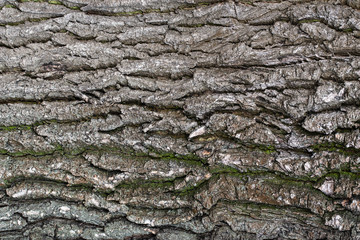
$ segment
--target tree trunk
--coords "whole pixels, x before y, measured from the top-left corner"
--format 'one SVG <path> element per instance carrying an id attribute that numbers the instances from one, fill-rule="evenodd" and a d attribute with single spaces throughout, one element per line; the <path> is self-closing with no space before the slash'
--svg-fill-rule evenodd
<path id="1" fill-rule="evenodd" d="M 311 239 L 360 239 L 360 11 L 358 0 L 219 1 L 181 0 L 94 0 L 28 1 L 0 0 L 0 94 L 0 239 L 156 239 L 160 240 Z"/>

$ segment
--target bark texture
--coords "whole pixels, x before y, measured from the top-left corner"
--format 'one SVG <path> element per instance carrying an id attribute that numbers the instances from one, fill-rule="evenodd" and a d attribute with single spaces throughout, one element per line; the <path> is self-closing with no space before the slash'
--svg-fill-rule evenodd
<path id="1" fill-rule="evenodd" d="M 298 239 L 360 239 L 360 8 L 359 0 L 220 1 L 216 0 L 50 0 L 24 1 L 0 0 L 0 183 L 0 239 L 108 239 L 207 240 Z"/>

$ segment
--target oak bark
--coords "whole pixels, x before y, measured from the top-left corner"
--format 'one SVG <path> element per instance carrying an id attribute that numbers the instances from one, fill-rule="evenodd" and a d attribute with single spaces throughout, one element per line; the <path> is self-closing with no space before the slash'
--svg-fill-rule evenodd
<path id="1" fill-rule="evenodd" d="M 28 1 L 0 0 L 0 239 L 156 239 L 160 240 L 231 239 L 360 239 L 360 107 L 360 3 L 356 0 L 221 1 L 217 0 L 117 0 L 56 0 Z"/>

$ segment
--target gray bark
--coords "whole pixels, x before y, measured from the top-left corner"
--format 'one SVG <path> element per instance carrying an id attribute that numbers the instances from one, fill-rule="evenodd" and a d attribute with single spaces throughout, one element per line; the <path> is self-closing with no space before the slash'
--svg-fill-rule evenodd
<path id="1" fill-rule="evenodd" d="M 107 0 L 15 1 L 0 0 L 0 170 L 0 239 L 156 239 L 161 240 L 230 239 L 360 239 L 360 107 L 360 5 L 358 0 L 309 1 L 305 0 L 271 1 L 129 0 L 115 1 Z"/>

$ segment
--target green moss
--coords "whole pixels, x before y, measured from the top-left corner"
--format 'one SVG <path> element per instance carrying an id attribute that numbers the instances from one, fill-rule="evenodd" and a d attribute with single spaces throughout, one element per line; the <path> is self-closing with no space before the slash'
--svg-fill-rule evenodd
<path id="1" fill-rule="evenodd" d="M 344 177 L 349 178 L 352 180 L 359 180 L 360 178 L 360 173 L 356 173 L 345 171 L 340 171 L 340 177 Z"/>
<path id="2" fill-rule="evenodd" d="M 194 10 L 196 7 L 196 5 L 192 4 L 186 4 L 188 5 L 183 5 L 178 7 L 178 9 L 183 10 Z"/>
<path id="3" fill-rule="evenodd" d="M 360 156 L 360 150 L 352 147 L 347 147 L 343 144 L 331 142 L 324 142 L 326 143 L 316 144 L 310 147 L 312 149 L 317 152 L 322 151 L 335 152 L 348 156 Z"/>
<path id="4" fill-rule="evenodd" d="M 238 173 L 239 171 L 237 169 L 230 166 L 224 165 L 220 164 L 222 165 L 217 165 L 210 167 L 210 173 L 214 174 L 221 173 Z"/>
<path id="5" fill-rule="evenodd" d="M 81 8 L 77 6 L 72 6 L 74 7 L 69 7 L 70 9 L 75 10 L 80 10 Z"/>
<path id="6" fill-rule="evenodd" d="M 5 6 L 3 7 L 8 8 L 15 8 L 15 6 L 11 4 L 5 4 Z"/>
<path id="7" fill-rule="evenodd" d="M 197 191 L 199 189 L 209 180 L 205 180 L 194 185 L 187 186 L 182 189 L 174 191 L 174 184 L 177 179 L 178 178 L 176 178 L 172 179 L 152 180 L 146 180 L 140 179 L 138 180 L 134 180 L 130 182 L 125 182 L 120 184 L 116 186 L 116 189 L 131 189 L 132 192 L 134 188 L 135 189 L 144 189 L 150 191 L 151 191 L 170 192 L 176 196 L 187 196 L 194 195 Z M 107 197 L 107 193 L 103 195 L 105 196 L 106 195 Z"/>
<path id="8" fill-rule="evenodd" d="M 190 165 L 198 166 L 202 167 L 206 164 L 206 160 L 204 159 L 202 159 L 194 154 L 191 153 L 186 155 L 182 155 L 171 152 L 167 152 L 151 148 L 149 148 L 149 152 L 154 153 L 151 155 L 155 155 L 155 159 L 156 158 L 160 160 L 166 160 L 182 162 L 186 163 Z"/>
<path id="9" fill-rule="evenodd" d="M 353 129 L 345 128 L 338 128 L 334 131 L 337 133 L 349 133 L 353 131 Z"/>
<path id="10" fill-rule="evenodd" d="M 204 24 L 192 24 L 190 25 L 186 24 L 182 24 L 178 26 L 182 27 L 195 28 L 201 27 L 206 25 Z"/>
<path id="11" fill-rule="evenodd" d="M 144 157 L 149 157 L 147 153 L 139 152 L 134 151 L 133 149 L 121 147 L 105 146 L 97 147 L 99 146 L 86 146 L 74 148 L 64 148 L 62 145 L 58 144 L 54 144 L 55 149 L 54 151 L 66 156 L 71 157 L 75 156 L 80 155 L 85 152 L 96 154 L 101 154 L 108 153 L 117 154 L 124 157 L 139 158 L 144 159 Z"/>
<path id="12" fill-rule="evenodd" d="M 273 205 L 264 203 L 252 202 L 246 202 L 241 204 L 248 209 L 250 208 L 251 210 L 256 209 L 262 211 L 266 209 L 267 210 L 274 210 L 278 212 L 279 210 L 279 205 Z"/>
<path id="13" fill-rule="evenodd" d="M 321 20 L 319 19 L 304 19 L 298 22 L 301 23 L 310 23 L 317 22 L 321 22 Z"/>
<path id="14" fill-rule="evenodd" d="M 59 5 L 63 5 L 63 3 L 59 1 L 55 0 L 49 0 L 48 3 L 51 4 Z"/>
<path id="15" fill-rule="evenodd" d="M 164 182 L 155 182 L 145 183 L 143 186 L 147 188 L 157 188 L 155 189 L 160 188 L 158 189 L 168 188 L 173 186 L 173 182 L 171 181 L 166 181 Z"/>
<path id="16" fill-rule="evenodd" d="M 236 171 L 238 172 L 230 172 L 220 173 L 220 175 L 222 174 L 226 174 L 226 176 L 230 176 L 238 178 L 245 180 L 246 180 L 250 177 L 255 178 L 262 177 L 267 178 L 276 177 L 278 176 L 273 173 L 268 171 L 252 171 L 242 172 Z"/>
<path id="17" fill-rule="evenodd" d="M 14 22 L 6 23 L 6 25 L 12 26 L 16 26 L 22 24 L 26 23 L 24 22 L 26 21 L 22 21 L 18 22 Z"/>
<path id="18" fill-rule="evenodd" d="M 327 143 L 316 144 L 310 147 L 315 151 L 338 151 L 339 149 L 343 149 L 344 147 L 344 145 L 336 143 L 335 143 L 325 142 Z"/>
<path id="19" fill-rule="evenodd" d="M 144 12 L 140 11 L 135 11 L 131 12 L 126 13 L 130 15 L 138 14 L 142 14 Z"/>
<path id="20" fill-rule="evenodd" d="M 42 156 L 49 155 L 54 153 L 54 151 L 48 151 L 50 152 L 42 151 L 36 151 L 29 149 L 26 150 L 17 152 L 8 152 L 7 154 L 15 157 L 22 156 L 30 155 L 33 156 Z"/>
<path id="21" fill-rule="evenodd" d="M 353 31 L 353 29 L 349 28 L 345 29 L 344 29 L 341 31 L 348 33 L 354 32 Z"/>
<path id="22" fill-rule="evenodd" d="M 32 127 L 34 127 L 42 125 L 54 123 L 58 123 L 58 121 L 56 120 L 46 120 L 42 121 L 39 121 L 34 123 L 30 125 L 23 125 L 5 126 L 0 126 L 0 131 L 8 131 L 25 130 L 31 130 Z M 40 21 L 49 18 L 39 18 L 37 19 L 31 19 L 28 21 Z M 23 104 L 34 104 L 34 102 L 20 102 Z"/>
<path id="23" fill-rule="evenodd" d="M 99 194 L 101 197 L 106 198 L 111 194 L 115 192 L 114 191 L 110 189 L 95 189 L 95 193 Z"/>
<path id="24" fill-rule="evenodd" d="M 277 185 L 278 186 L 287 186 L 299 188 L 306 188 L 310 190 L 314 190 L 312 183 L 295 179 L 291 179 L 289 178 L 285 179 L 280 177 L 273 177 L 275 178 L 270 178 L 263 180 L 266 182 Z"/>
<path id="25" fill-rule="evenodd" d="M 16 157 L 20 157 L 29 155 L 34 156 L 42 156 L 51 155 L 57 152 L 61 154 L 64 154 L 64 151 L 60 145 L 56 145 L 54 150 L 46 151 L 35 151 L 32 149 L 26 149 L 22 151 L 10 152 L 4 149 L 0 149 L 0 154 L 5 155 Z"/>
<path id="26" fill-rule="evenodd" d="M 9 180 L 5 179 L 3 181 L 4 185 L 9 186 L 11 185 L 11 182 Z"/>
<path id="27" fill-rule="evenodd" d="M 193 154 L 181 155 L 170 152 L 163 152 L 152 150 L 150 152 L 140 152 L 128 147 L 114 146 L 82 146 L 75 148 L 64 148 L 61 144 L 53 144 L 54 149 L 46 151 L 35 151 L 31 149 L 27 149 L 20 151 L 14 152 L 10 152 L 4 149 L 0 149 L 0 154 L 12 156 L 17 157 L 29 155 L 34 156 L 40 156 L 51 155 L 57 153 L 68 157 L 72 157 L 80 155 L 86 152 L 96 154 L 101 154 L 110 153 L 121 156 L 127 158 L 135 159 L 141 161 L 147 161 L 151 159 L 155 160 L 164 161 L 173 161 L 182 162 L 188 165 L 206 168 L 206 161 Z M 6 130 L 15 130 L 19 129 L 18 126 L 14 127 L 6 128 Z"/>
<path id="28" fill-rule="evenodd" d="M 4 126 L 0 126 L 0 130 L 6 131 L 25 130 L 29 130 L 33 127 L 35 127 L 43 125 L 55 124 L 62 123 L 66 123 L 71 124 L 84 122 L 89 120 L 87 119 L 83 119 L 75 121 L 59 121 L 55 119 L 49 119 L 47 120 L 37 121 L 30 125 L 24 125 Z M 37 18 L 35 19 L 29 19 L 29 21 L 36 21 L 34 22 L 50 19 L 48 18 Z M 36 104 L 36 102 L 21 102 L 21 104 Z M 66 30 L 62 31 L 61 29 L 60 32 L 66 32 Z"/>
<path id="29" fill-rule="evenodd" d="M 245 146 L 249 147 L 251 149 L 252 149 L 263 152 L 267 154 L 271 154 L 276 152 L 276 150 L 275 146 L 262 144 L 252 144 L 248 145 Z"/>
<path id="30" fill-rule="evenodd" d="M 196 194 L 199 188 L 198 186 L 187 186 L 189 187 L 185 187 L 185 188 L 175 192 L 174 194 L 177 196 L 192 196 Z"/>
<path id="31" fill-rule="evenodd" d="M 355 180 L 359 180 L 360 178 L 360 173 L 356 172 L 351 172 L 347 170 L 332 170 L 332 172 L 327 173 L 317 180 L 318 182 L 322 182 L 325 178 L 331 178 L 337 180 L 341 179 L 342 178 L 349 178 L 353 181 Z"/>
<path id="32" fill-rule="evenodd" d="M 205 179 L 199 182 L 195 185 L 190 185 L 185 187 L 185 188 L 175 191 L 174 194 L 178 196 L 192 196 L 196 194 L 203 186 L 207 185 L 211 178 L 212 179 L 218 178 L 220 177 L 216 174 L 209 179 Z"/>
<path id="33" fill-rule="evenodd" d="M 10 186 L 16 183 L 22 182 L 26 182 L 30 183 L 35 182 L 39 182 L 51 184 L 60 184 L 64 186 L 68 183 L 65 182 L 60 180 L 51 179 L 43 176 L 16 176 L 6 179 L 3 180 L 3 181 L 6 185 Z"/>
<path id="34" fill-rule="evenodd" d="M 275 152 L 276 152 L 276 150 L 274 146 L 268 145 L 259 145 L 259 150 L 260 150 L 267 154 L 271 154 Z"/>
<path id="35" fill-rule="evenodd" d="M 330 178 L 335 179 L 339 179 L 340 177 L 340 172 L 331 172 L 329 173 L 328 173 L 321 177 L 321 179 Z"/>
<path id="36" fill-rule="evenodd" d="M 26 179 L 30 180 L 34 180 L 33 179 L 22 176 L 16 176 L 6 179 L 3 180 L 6 185 L 9 186 L 13 185 L 15 183 L 23 181 Z"/>
<path id="37" fill-rule="evenodd" d="M 82 153 L 88 150 L 91 147 L 87 147 L 72 149 L 64 149 L 62 145 L 58 144 L 53 144 L 54 148 L 53 150 L 45 151 L 35 151 L 31 149 L 26 149 L 22 151 L 12 152 L 10 152 L 4 149 L 0 149 L 0 154 L 5 155 L 7 155 L 15 157 L 20 157 L 29 155 L 34 156 L 41 156 L 52 155 L 56 153 L 69 157 L 73 157 Z"/>
<path id="38" fill-rule="evenodd" d="M 83 153 L 89 149 L 86 147 L 82 147 L 84 148 L 79 148 L 69 149 L 65 150 L 65 154 L 73 156 L 79 155 Z"/>
<path id="39" fill-rule="evenodd" d="M 2 154 L 3 155 L 8 153 L 8 151 L 4 149 L 0 149 L 0 154 Z"/>
<path id="40" fill-rule="evenodd" d="M 10 186 L 14 183 L 18 181 L 17 180 L 20 178 L 18 177 L 11 177 L 13 178 L 4 179 L 3 181 L 6 186 Z"/>
<path id="41" fill-rule="evenodd" d="M 6 128 L 7 127 L 0 127 L 1 130 L 9 131 L 20 130 L 31 130 L 31 126 L 29 125 L 20 125 L 18 126 L 10 126 Z"/>
<path id="42" fill-rule="evenodd" d="M 184 155 L 177 155 L 177 157 L 180 157 L 178 158 L 190 161 L 193 161 L 200 162 L 204 164 L 205 164 L 208 162 L 204 159 L 203 159 L 196 155 L 192 153 Z"/>

